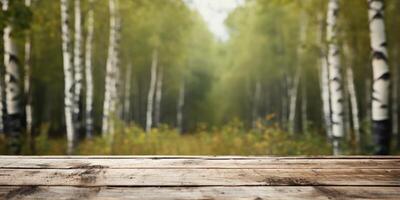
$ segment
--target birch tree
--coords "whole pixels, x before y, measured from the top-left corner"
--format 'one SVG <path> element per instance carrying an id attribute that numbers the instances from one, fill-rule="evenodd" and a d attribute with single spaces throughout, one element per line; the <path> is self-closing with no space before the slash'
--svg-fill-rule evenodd
<path id="1" fill-rule="evenodd" d="M 124 95 L 124 99 L 123 112 L 123 116 L 126 122 L 129 122 L 131 118 L 131 90 L 132 80 L 131 81 L 132 74 L 132 64 L 128 64 L 127 66 L 126 73 L 125 81 L 125 85 L 124 90 L 125 88 Z"/>
<path id="2" fill-rule="evenodd" d="M 334 155 L 340 154 L 340 147 L 339 140 L 344 136 L 343 105 L 343 94 L 341 69 L 340 58 L 340 52 L 338 43 L 337 30 L 337 17 L 339 10 L 339 4 L 338 0 L 329 0 L 328 6 L 327 19 L 327 32 L 328 54 L 328 67 L 329 71 L 330 91 L 330 99 L 332 115 L 332 139 L 333 151 Z"/>
<path id="3" fill-rule="evenodd" d="M 147 102 L 146 121 L 146 126 L 145 128 L 146 132 L 150 131 L 151 127 L 152 129 L 153 119 L 153 108 L 154 100 L 156 85 L 157 74 L 158 58 L 158 52 L 157 50 L 153 50 L 152 59 L 151 69 L 150 84 L 148 94 Z"/>
<path id="4" fill-rule="evenodd" d="M 80 106 L 79 106 L 81 98 L 82 84 L 83 78 L 82 55 L 82 26 L 81 5 L 81 0 L 75 0 L 74 5 L 74 9 L 75 15 L 74 20 L 74 30 L 75 28 L 74 37 L 74 54 L 73 58 L 74 70 L 74 124 L 77 132 L 79 130 L 79 126 L 80 124 L 78 120 L 80 112 Z"/>
<path id="5" fill-rule="evenodd" d="M 20 80 L 19 67 L 20 59 L 18 53 L 17 46 L 14 38 L 13 37 L 14 32 L 13 25 L 9 22 L 4 29 L 3 37 L 4 45 L 4 55 L 5 77 L 6 107 L 7 111 L 6 120 L 6 133 L 9 138 L 8 139 L 11 153 L 16 154 L 20 153 L 20 140 L 19 142 L 22 126 L 21 122 L 22 117 L 21 100 Z M 3 0 L 3 11 L 8 11 L 10 7 L 10 2 L 7 0 Z"/>
<path id="6" fill-rule="evenodd" d="M 302 16 L 303 20 L 300 29 L 300 43 L 297 48 L 297 52 L 298 58 L 297 65 L 295 71 L 294 77 L 292 81 L 292 85 L 289 93 L 290 97 L 289 106 L 289 127 L 288 129 L 290 134 L 294 134 L 296 126 L 296 116 L 299 86 L 302 72 L 301 67 L 301 63 L 300 59 L 304 54 L 305 47 L 306 31 L 307 22 L 304 20 L 305 16 Z"/>
<path id="7" fill-rule="evenodd" d="M 4 120 L 3 120 L 6 113 L 5 114 L 4 97 L 4 78 L 3 80 L 4 74 L 4 70 L 3 63 L 4 65 L 4 61 L 3 59 L 1 63 L 0 61 L 0 102 L 0 134 L 4 134 L 5 132 Z M 4 16 L 5 11 L 3 9 L 3 0 L 0 1 L 1 11 L 1 20 L 5 21 Z M 1 45 L 0 49 L 4 60 L 4 45 Z M 2 27 L 1 26 L 2 30 L 0 30 L 2 35 L 1 37 L 1 41 L 3 41 L 4 35 L 4 28 Z"/>
<path id="8" fill-rule="evenodd" d="M 73 86 L 74 80 L 72 60 L 71 49 L 71 43 L 69 21 L 69 0 L 60 0 L 61 16 L 61 22 L 62 44 L 63 57 L 64 79 L 64 108 L 66 124 L 67 136 L 67 153 L 69 154 L 73 153 L 74 146 L 75 140 L 75 130 L 73 120 L 74 93 Z"/>
<path id="9" fill-rule="evenodd" d="M 34 145 L 32 128 L 33 116 L 32 106 L 31 85 L 31 76 L 32 72 L 31 61 L 31 31 L 27 30 L 25 37 L 25 42 L 24 49 L 25 47 L 24 69 L 25 73 L 24 80 L 24 84 L 25 104 L 26 126 L 26 130 L 27 134 L 31 152 L 35 151 L 34 150 Z M 30 6 L 31 8 L 31 0 L 25 0 L 25 6 L 29 8 Z"/>
<path id="10" fill-rule="evenodd" d="M 179 132 L 182 133 L 183 131 L 183 110 L 185 103 L 185 81 L 183 80 L 181 84 L 179 89 L 179 93 L 177 107 L 177 127 Z"/>
<path id="11" fill-rule="evenodd" d="M 351 107 L 351 114 L 352 118 L 353 126 L 354 137 L 357 148 L 359 147 L 360 143 L 360 123 L 359 116 L 358 103 L 356 89 L 354 80 L 353 69 L 351 65 L 352 64 L 353 56 L 352 51 L 348 45 L 346 44 L 344 47 L 345 54 L 347 55 L 347 66 L 346 70 L 347 88 L 349 95 Z"/>
<path id="12" fill-rule="evenodd" d="M 156 127 L 158 127 L 160 123 L 161 113 L 161 105 L 162 97 L 163 81 L 164 71 L 163 73 L 163 68 L 164 67 L 160 66 L 157 75 L 157 80 L 155 96 L 155 107 L 154 118 L 155 116 L 154 123 Z"/>
<path id="13" fill-rule="evenodd" d="M 112 130 L 113 126 L 111 117 L 115 114 L 115 102 L 116 90 L 118 71 L 118 48 L 117 50 L 119 37 L 118 35 L 119 31 L 119 20 L 117 15 L 118 9 L 118 0 L 109 0 L 110 20 L 110 28 L 109 43 L 107 61 L 106 68 L 105 91 L 103 107 L 103 111 L 102 130 L 103 136 L 107 136 L 107 134 L 113 132 Z"/>
<path id="14" fill-rule="evenodd" d="M 93 0 L 89 0 L 89 9 L 87 15 L 87 34 L 85 48 L 85 70 L 86 92 L 85 106 L 86 132 L 86 137 L 90 139 L 93 135 L 93 125 L 94 121 L 93 116 L 93 103 L 94 95 L 93 72 L 92 59 L 93 51 L 92 46 L 93 42 L 94 22 L 94 13 L 93 8 L 94 4 Z"/>
<path id="15" fill-rule="evenodd" d="M 389 154 L 390 147 L 391 125 L 389 112 L 390 86 L 390 74 L 388 62 L 387 42 L 386 37 L 384 19 L 384 1 L 380 0 L 368 0 L 369 8 L 368 17 L 369 15 L 370 41 L 371 39 L 373 76 L 372 91 L 372 125 L 374 140 L 376 147 L 376 154 Z"/>
<path id="16" fill-rule="evenodd" d="M 259 117 L 259 107 L 261 96 L 261 85 L 260 81 L 256 81 L 254 92 L 253 104 L 252 113 L 252 125 L 253 129 L 257 128 L 257 121 Z"/>

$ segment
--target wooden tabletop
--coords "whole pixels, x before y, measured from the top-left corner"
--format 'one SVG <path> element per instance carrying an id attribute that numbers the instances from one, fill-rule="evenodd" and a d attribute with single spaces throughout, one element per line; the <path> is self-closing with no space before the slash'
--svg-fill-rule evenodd
<path id="1" fill-rule="evenodd" d="M 181 200 L 192 199 L 222 199 L 226 200 L 237 199 L 261 200 L 270 199 L 394 199 L 400 200 L 400 156 L 378 157 L 365 156 L 339 157 L 229 157 L 193 156 L 57 156 L 0 156 L 0 199 L 135 199 L 139 200 L 152 199 L 156 200 L 165 199 L 177 199 Z"/>

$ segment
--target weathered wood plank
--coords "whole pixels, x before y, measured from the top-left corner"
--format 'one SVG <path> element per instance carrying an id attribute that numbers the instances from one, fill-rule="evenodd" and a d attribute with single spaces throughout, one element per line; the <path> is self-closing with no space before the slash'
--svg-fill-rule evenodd
<path id="1" fill-rule="evenodd" d="M 319 160 L 315 159 L 308 160 L 298 159 L 261 159 L 257 158 L 253 159 L 225 160 L 218 160 L 198 158 L 199 159 L 71 159 L 54 158 L 44 159 L 27 158 L 21 159 L 17 159 L 0 159 L 0 168 L 5 169 L 9 168 L 16 169 L 65 169 L 80 168 L 92 166 L 102 166 L 103 168 L 124 169 L 157 169 L 174 168 L 191 169 L 195 168 L 200 169 L 230 169 L 228 168 L 239 169 L 247 168 L 256 169 L 339 169 L 351 169 L 355 168 L 360 169 L 400 169 L 400 159 L 328 159 Z"/>
<path id="2" fill-rule="evenodd" d="M 3 187 L 0 187 L 0 199 L 47 199 L 53 197 L 60 199 L 88 199 L 92 198 L 101 199 L 122 199 L 141 200 L 145 199 L 150 200 L 173 200 L 178 199 L 182 200 L 197 199 L 207 199 L 230 200 L 238 199 L 245 200 L 266 200 L 309 199 L 319 200 L 338 199 L 362 199 L 397 200 L 400 195 L 400 187 L 324 187 L 320 186 L 314 187 L 220 187 L 172 187 L 168 188 L 148 187 L 139 188 L 119 187 L 93 187 L 89 188 L 75 187 L 36 187 L 32 186 L 18 187 Z"/>
<path id="3" fill-rule="evenodd" d="M 396 156 L 290 156 L 286 157 L 272 156 L 185 156 L 163 155 L 153 155 L 131 156 L 107 156 L 99 155 L 97 156 L 0 156 L 0 159 L 25 159 L 29 158 L 34 159 L 61 159 L 59 158 L 66 159 L 198 159 L 221 160 L 229 160 L 236 159 L 234 160 L 245 159 L 245 160 L 252 159 L 269 159 L 294 160 L 292 159 L 300 160 L 304 159 L 305 160 L 320 159 L 318 160 L 329 159 L 345 159 L 343 160 L 350 159 L 393 159 L 400 160 L 400 155 Z"/>
<path id="4" fill-rule="evenodd" d="M 266 186 L 271 185 L 279 186 L 302 185 L 306 186 L 315 185 L 328 185 L 359 186 L 363 185 L 378 186 L 400 186 L 400 169 L 161 169 L 110 169 L 93 166 L 89 167 L 80 169 L 0 169 L 0 185 L 7 186 L 29 185 L 68 186 Z"/>

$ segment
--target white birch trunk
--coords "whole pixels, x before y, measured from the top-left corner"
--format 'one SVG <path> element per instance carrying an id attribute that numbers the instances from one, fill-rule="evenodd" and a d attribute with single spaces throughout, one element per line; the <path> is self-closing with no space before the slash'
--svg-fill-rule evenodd
<path id="1" fill-rule="evenodd" d="M 163 68 L 164 67 L 160 66 L 157 75 L 157 81 L 155 99 L 155 116 L 154 123 L 156 127 L 158 127 L 160 123 L 161 115 L 161 105 L 162 97 L 163 79 L 164 74 L 163 69 Z"/>
<path id="2" fill-rule="evenodd" d="M 109 0 L 110 20 L 110 32 L 109 41 L 108 54 L 106 68 L 105 91 L 103 108 L 102 131 L 103 136 L 107 136 L 114 131 L 113 130 L 112 118 L 115 113 L 115 102 L 116 88 L 118 68 L 117 63 L 118 65 L 118 59 L 117 61 L 118 55 L 117 50 L 119 22 L 117 18 L 117 0 Z"/>
<path id="3" fill-rule="evenodd" d="M 120 0 L 115 0 L 116 5 L 115 22 L 115 40 L 113 58 L 113 63 L 114 77 L 112 83 L 112 88 L 111 109 L 111 114 L 112 112 L 114 118 L 121 115 L 118 115 L 117 110 L 121 110 L 121 106 L 118 106 L 117 103 L 120 99 L 120 93 L 119 89 L 121 84 L 120 63 L 119 52 L 120 41 L 121 21 L 118 11 L 119 9 L 119 5 L 118 1 Z M 113 130 L 114 126 L 109 127 Z M 112 134 L 114 132 L 112 131 L 111 131 Z"/>
<path id="4" fill-rule="evenodd" d="M 321 62 L 321 85 L 323 109 L 323 116 L 325 124 L 326 133 L 328 138 L 331 139 L 332 137 L 331 117 L 330 95 L 329 86 L 329 73 L 328 66 L 326 58 L 323 55 L 320 60 Z"/>
<path id="5" fill-rule="evenodd" d="M 4 123 L 3 118 L 5 114 L 4 105 L 3 93 L 4 89 L 3 80 L 4 79 L 0 78 L 1 83 L 0 84 L 0 134 L 3 133 L 4 133 Z M 0 73 L 1 77 L 3 74 L 4 73 Z"/>
<path id="6" fill-rule="evenodd" d="M 74 37 L 74 55 L 73 59 L 74 65 L 74 124 L 77 132 L 80 128 L 79 116 L 80 112 L 80 105 L 82 86 L 83 77 L 82 56 L 82 26 L 81 7 L 80 2 L 81 4 L 81 0 L 75 0 L 74 7 L 75 16 L 74 19 L 74 30 L 75 28 Z"/>
<path id="7" fill-rule="evenodd" d="M 32 31 L 28 30 L 25 37 L 25 50 L 24 69 L 25 73 L 24 80 L 24 84 L 25 104 L 26 126 L 26 130 L 29 144 L 31 152 L 33 153 L 34 149 L 34 145 L 32 128 L 33 118 L 32 104 L 31 87 L 31 36 L 31 32 Z M 25 6 L 30 7 L 31 7 L 31 0 L 25 0 Z"/>
<path id="8" fill-rule="evenodd" d="M 340 154 L 339 141 L 344 135 L 343 104 L 343 94 L 341 69 L 339 48 L 338 44 L 337 29 L 337 17 L 339 9 L 339 4 L 338 0 L 329 0 L 328 6 L 327 21 L 327 31 L 328 53 L 328 60 L 329 76 L 330 86 L 332 119 L 333 152 L 335 156 L 336 155 Z"/>
<path id="9" fill-rule="evenodd" d="M 391 130 L 389 111 L 390 87 L 390 74 L 388 62 L 387 42 L 386 37 L 384 19 L 384 1 L 380 0 L 368 0 L 369 6 L 369 21 L 371 45 L 373 53 L 372 63 L 373 71 L 373 82 L 372 89 L 373 87 L 372 100 L 372 121 L 374 138 L 376 146 L 376 154 L 389 154 Z"/>
<path id="10" fill-rule="evenodd" d="M 296 117 L 297 103 L 298 91 L 299 87 L 300 77 L 299 69 L 297 69 L 296 72 L 294 79 L 294 80 L 290 81 L 292 82 L 292 86 L 289 93 L 290 97 L 290 99 L 289 104 L 290 102 L 289 109 L 289 132 L 292 136 L 294 134 L 296 125 Z"/>
<path id="11" fill-rule="evenodd" d="M 347 81 L 348 90 L 350 98 L 351 107 L 351 111 L 353 124 L 353 129 L 355 138 L 355 142 L 358 148 L 360 144 L 360 123 L 359 116 L 358 103 L 356 91 L 354 83 L 354 77 L 352 68 L 349 66 L 348 66 L 346 71 Z"/>
<path id="12" fill-rule="evenodd" d="M 92 47 L 93 43 L 94 21 L 93 0 L 89 0 L 89 9 L 87 19 L 87 35 L 85 47 L 85 71 L 86 89 L 85 110 L 85 114 L 86 124 L 85 122 L 86 130 L 86 137 L 88 138 L 92 138 L 93 134 L 94 119 L 93 118 L 93 106 L 94 92 L 93 75 L 92 56 L 93 52 Z"/>
<path id="13" fill-rule="evenodd" d="M 321 97 L 322 103 L 323 119 L 325 126 L 325 130 L 328 141 L 332 138 L 331 114 L 330 98 L 330 94 L 329 87 L 330 89 L 329 78 L 329 72 L 327 60 L 325 47 L 324 44 L 323 34 L 323 30 L 325 27 L 325 23 L 324 23 L 322 14 L 320 14 L 319 16 L 318 14 L 319 29 L 317 32 L 317 43 L 319 44 L 320 52 L 319 64 L 320 66 L 320 81 Z"/>
<path id="14" fill-rule="evenodd" d="M 181 85 L 179 89 L 179 93 L 177 107 L 177 128 L 180 134 L 181 133 L 183 132 L 183 112 L 185 101 L 185 82 L 183 79 Z"/>
<path id="15" fill-rule="evenodd" d="M 146 126 L 145 128 L 146 132 L 150 131 L 150 130 L 152 127 L 153 121 L 152 117 L 153 113 L 153 104 L 155 93 L 156 86 L 157 72 L 158 58 L 158 54 L 157 50 L 155 50 L 153 51 L 152 60 L 151 73 L 149 90 L 148 95 L 147 102 L 146 121 Z"/>
<path id="16" fill-rule="evenodd" d="M 18 57 L 18 53 L 16 44 L 12 34 L 13 34 L 13 28 L 11 24 L 7 24 L 4 30 L 3 36 L 4 44 L 4 55 L 5 77 L 6 106 L 7 108 L 6 127 L 6 131 L 10 148 L 11 153 L 16 154 L 20 153 L 20 145 L 19 136 L 21 132 L 21 124 L 22 110 L 20 106 L 21 100 L 20 102 L 21 93 L 19 85 L 20 83 L 19 65 L 20 61 Z M 7 11 L 9 8 L 9 4 L 8 0 L 3 0 L 3 11 Z"/>
<path id="17" fill-rule="evenodd" d="M 61 0 L 61 23 L 62 43 L 63 57 L 64 79 L 64 103 L 65 115 L 67 134 L 67 143 L 68 141 L 67 149 L 67 153 L 69 154 L 73 153 L 75 138 L 75 132 L 73 120 L 74 91 L 73 90 L 73 70 L 71 50 L 70 28 L 69 25 L 69 0 Z"/>
<path id="18" fill-rule="evenodd" d="M 126 122 L 130 122 L 131 116 L 131 87 L 132 83 L 131 79 L 132 75 L 132 65 L 130 64 L 128 64 L 126 72 L 125 84 L 124 106 L 124 117 Z"/>

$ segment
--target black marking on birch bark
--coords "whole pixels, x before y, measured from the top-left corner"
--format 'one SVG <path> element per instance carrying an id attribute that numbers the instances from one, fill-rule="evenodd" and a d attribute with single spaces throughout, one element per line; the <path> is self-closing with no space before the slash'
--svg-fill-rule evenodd
<path id="1" fill-rule="evenodd" d="M 343 98 L 340 98 L 336 101 L 339 103 L 343 103 Z"/>
<path id="2" fill-rule="evenodd" d="M 337 9 L 333 9 L 333 16 L 337 17 L 338 15 L 339 10 Z"/>
<path id="3" fill-rule="evenodd" d="M 14 76 L 12 74 L 8 74 L 8 78 L 7 82 L 12 83 L 18 83 L 18 79 Z"/>
<path id="4" fill-rule="evenodd" d="M 373 51 L 372 55 L 373 59 L 381 60 L 385 60 L 383 61 L 388 62 L 387 56 L 382 52 L 380 51 Z"/>
<path id="5" fill-rule="evenodd" d="M 339 125 L 340 123 L 332 120 L 332 125 Z"/>
<path id="6" fill-rule="evenodd" d="M 391 76 L 389 72 L 387 72 L 381 75 L 381 76 L 376 79 L 377 80 L 382 80 L 389 81 Z"/>
<path id="7" fill-rule="evenodd" d="M 344 114 L 345 113 L 341 112 L 337 114 L 340 116 L 344 116 Z"/>
<path id="8" fill-rule="evenodd" d="M 384 104 L 383 103 L 380 107 L 380 108 L 387 109 L 388 107 L 388 105 Z"/>
<path id="9" fill-rule="evenodd" d="M 376 101 L 380 103 L 381 103 L 381 100 L 375 97 L 374 96 L 373 94 L 372 97 L 372 101 Z"/>
<path id="10" fill-rule="evenodd" d="M 385 41 L 386 42 L 382 42 L 380 46 L 383 47 L 387 47 L 387 42 Z"/>
<path id="11" fill-rule="evenodd" d="M 340 82 L 340 78 L 339 77 L 335 77 L 331 80 L 334 82 Z"/>
<path id="12" fill-rule="evenodd" d="M 9 62 L 13 62 L 17 64 L 18 66 L 20 63 L 20 62 L 18 58 L 15 54 L 9 53 Z"/>
<path id="13" fill-rule="evenodd" d="M 335 56 L 337 56 L 339 54 L 339 50 L 335 50 L 332 55 Z"/>
<path id="14" fill-rule="evenodd" d="M 375 20 L 382 20 L 383 18 L 384 17 L 382 12 L 381 11 L 377 11 L 377 13 L 372 17 L 371 22 Z"/>
<path id="15" fill-rule="evenodd" d="M 12 100 L 15 101 L 19 100 L 21 96 L 22 95 L 16 95 L 12 97 Z"/>

